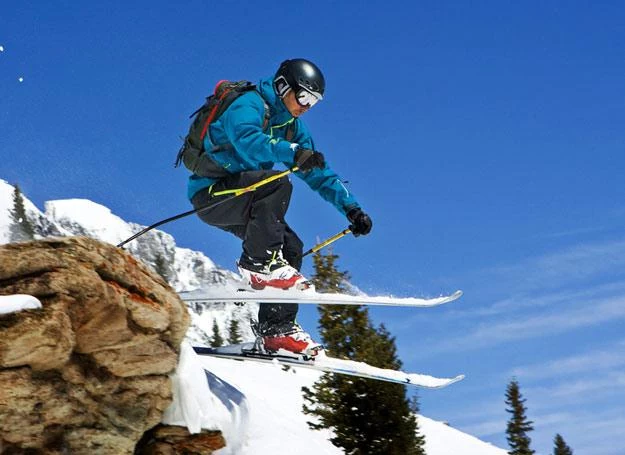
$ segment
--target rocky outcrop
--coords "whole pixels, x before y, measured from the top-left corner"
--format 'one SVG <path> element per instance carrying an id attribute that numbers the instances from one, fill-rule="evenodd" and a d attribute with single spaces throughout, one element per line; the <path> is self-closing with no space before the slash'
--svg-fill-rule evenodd
<path id="1" fill-rule="evenodd" d="M 160 422 L 162 413 L 171 401 L 171 385 L 168 375 L 176 366 L 178 349 L 189 324 L 188 309 L 162 278 L 119 248 L 87 238 L 65 238 L 0 246 L 0 295 L 29 294 L 39 298 L 44 308 L 0 316 L 0 452 L 13 453 L 132 454 L 142 434 Z"/>
<path id="2" fill-rule="evenodd" d="M 220 431 L 210 431 L 204 430 L 198 434 L 190 434 L 186 428 L 175 426 L 159 425 L 147 433 L 138 445 L 137 450 L 138 455 L 175 455 L 179 454 L 192 455 L 201 455 L 210 454 L 214 451 L 225 446 L 225 441 Z"/>

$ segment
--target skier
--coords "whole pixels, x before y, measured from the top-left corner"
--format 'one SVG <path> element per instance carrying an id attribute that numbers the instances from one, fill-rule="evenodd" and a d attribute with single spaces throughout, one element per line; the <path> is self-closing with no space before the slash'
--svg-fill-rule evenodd
<path id="1" fill-rule="evenodd" d="M 279 172 L 272 169 L 275 163 L 282 162 L 289 168 L 298 167 L 297 175 L 348 218 L 352 233 L 356 236 L 368 234 L 372 227 L 371 218 L 366 214 L 335 172 L 330 169 L 323 154 L 315 149 L 312 137 L 300 117 L 322 99 L 325 89 L 325 79 L 319 68 L 313 63 L 304 59 L 291 59 L 283 62 L 274 76 L 261 80 L 256 91 L 250 91 L 238 97 L 217 120 L 211 123 L 204 139 L 204 148 L 215 163 L 228 171 L 227 177 L 216 179 L 191 175 L 188 185 L 188 196 L 195 209 L 217 202 L 226 196 L 214 196 L 214 192 L 247 187 Z M 243 251 L 237 264 L 241 274 L 255 290 L 266 287 L 287 289 L 294 287 L 304 289 L 310 285 L 300 271 L 302 263 L 303 243 L 285 221 L 293 186 L 287 177 L 282 177 L 255 190 L 231 199 L 211 209 L 198 212 L 201 220 L 231 233 L 242 239 Z M 315 356 L 321 347 L 296 323 L 297 303 L 265 304 L 261 303 L 258 316 L 259 322 L 258 330 L 267 351 L 283 350 Z M 270 115 L 268 128 L 263 129 L 266 113 Z"/>

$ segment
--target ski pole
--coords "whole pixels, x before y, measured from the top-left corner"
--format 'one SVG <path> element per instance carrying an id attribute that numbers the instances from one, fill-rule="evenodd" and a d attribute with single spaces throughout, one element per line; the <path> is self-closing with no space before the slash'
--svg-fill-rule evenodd
<path id="1" fill-rule="evenodd" d="M 350 228 L 347 228 L 339 233 L 313 247 L 303 254 L 303 258 L 304 257 L 312 253 L 315 253 L 332 243 L 349 234 L 352 232 Z"/>
<path id="2" fill-rule="evenodd" d="M 254 191 L 260 187 L 266 184 L 270 183 L 298 170 L 297 166 L 289 169 L 282 172 L 269 177 L 251 185 L 247 187 L 239 189 L 230 189 L 217 192 L 213 193 L 213 196 L 230 195 L 230 194 L 236 197 L 246 193 Z M 203 209 L 202 207 L 197 211 L 202 211 Z"/>
<path id="3" fill-rule="evenodd" d="M 237 197 L 243 194 L 254 191 L 260 187 L 269 183 L 270 183 L 298 170 L 297 166 L 294 167 L 264 179 L 245 188 L 231 189 L 216 192 L 211 196 L 220 196 L 227 195 L 228 197 L 215 203 L 210 203 L 205 206 L 194 209 L 157 222 L 143 229 L 117 245 L 120 248 L 151 230 L 162 225 L 196 213 L 201 213 L 205 211 Z"/>

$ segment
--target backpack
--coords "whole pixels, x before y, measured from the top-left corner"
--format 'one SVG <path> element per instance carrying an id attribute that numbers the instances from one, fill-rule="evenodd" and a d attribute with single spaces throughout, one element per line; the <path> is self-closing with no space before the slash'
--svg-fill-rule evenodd
<path id="1" fill-rule="evenodd" d="M 209 151 L 204 150 L 204 138 L 210 134 L 209 128 L 210 124 L 217 120 L 238 97 L 250 91 L 257 91 L 258 95 L 262 97 L 255 85 L 248 81 L 241 81 L 235 82 L 226 80 L 222 80 L 217 83 L 213 94 L 207 97 L 205 103 L 190 116 L 193 120 L 183 144 L 178 153 L 174 167 L 178 167 L 182 162 L 186 168 L 198 176 L 220 179 L 230 174 L 223 167 L 211 159 L 210 154 L 233 148 L 232 144 L 218 144 Z M 262 128 L 265 132 L 269 128 L 270 112 L 268 104 L 263 100 L 265 109 L 263 119 Z M 292 138 L 294 132 L 290 127 L 287 133 L 287 139 Z"/>

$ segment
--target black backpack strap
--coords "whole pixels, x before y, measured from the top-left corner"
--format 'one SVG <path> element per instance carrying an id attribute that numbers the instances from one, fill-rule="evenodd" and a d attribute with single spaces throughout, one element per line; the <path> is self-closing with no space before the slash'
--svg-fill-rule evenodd
<path id="1" fill-rule="evenodd" d="M 293 142 L 294 137 L 296 136 L 297 130 L 297 125 L 298 119 L 296 119 L 288 125 L 285 134 L 285 139 L 289 142 Z"/>
<path id="2" fill-rule="evenodd" d="M 259 90 L 255 90 L 263 102 L 264 108 L 264 113 L 262 127 L 263 132 L 265 132 L 270 128 L 271 110 L 269 105 L 265 99 L 262 95 Z"/>
<path id="3" fill-rule="evenodd" d="M 234 146 L 230 143 L 224 143 L 226 144 L 222 144 L 214 146 L 210 151 L 211 153 L 215 153 L 222 152 L 227 150 L 234 149 Z"/>

